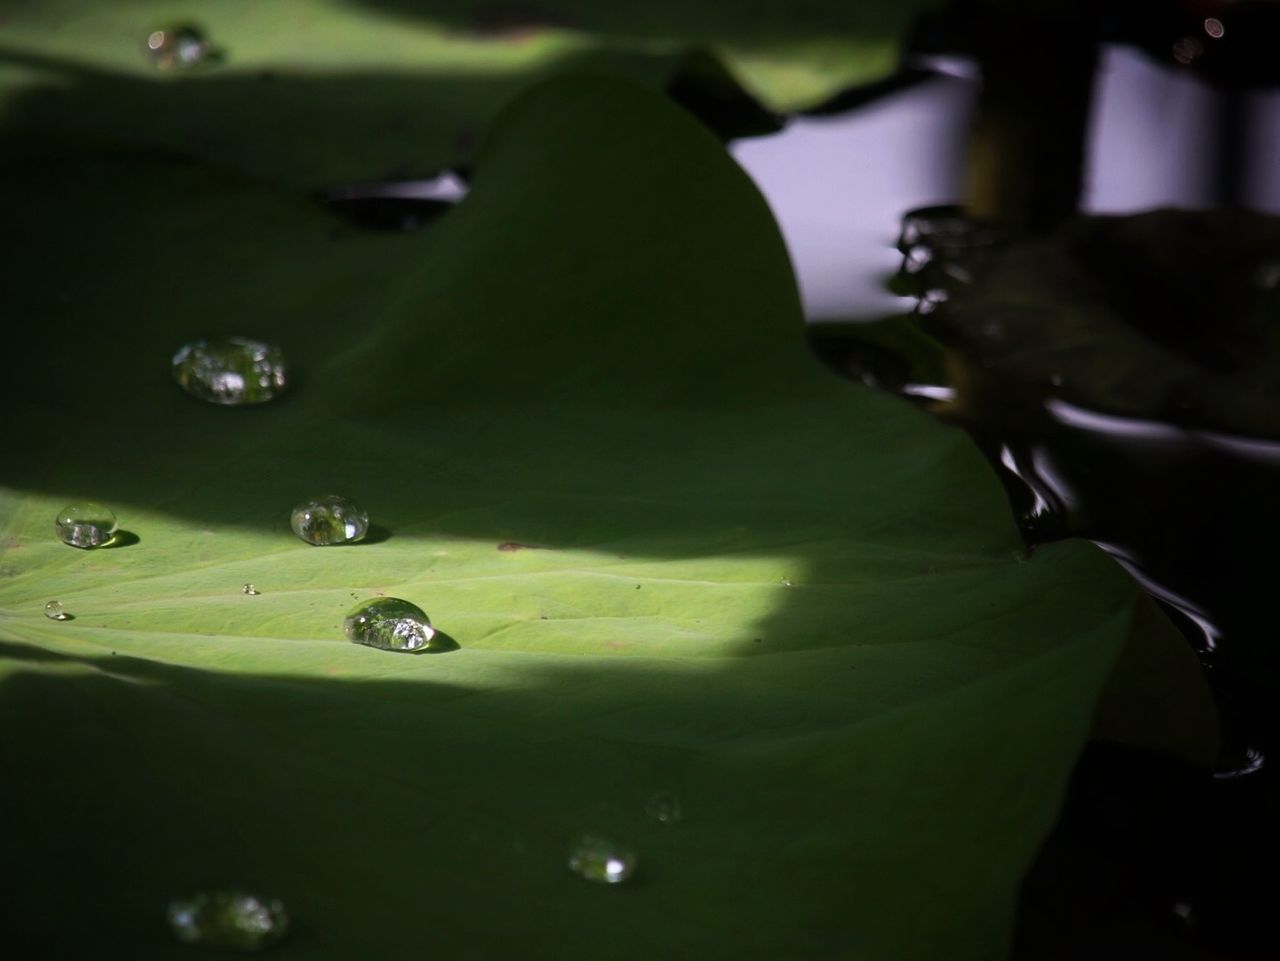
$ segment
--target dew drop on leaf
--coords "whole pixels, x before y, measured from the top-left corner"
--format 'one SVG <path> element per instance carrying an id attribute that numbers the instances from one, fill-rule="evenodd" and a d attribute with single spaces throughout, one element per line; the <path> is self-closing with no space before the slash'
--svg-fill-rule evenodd
<path id="1" fill-rule="evenodd" d="M 324 546 L 357 542 L 366 536 L 369 524 L 368 513 L 352 499 L 336 495 L 329 495 L 311 499 L 294 507 L 291 517 L 291 526 L 297 536 L 308 543 L 317 546 Z"/>
<path id="2" fill-rule="evenodd" d="M 202 30 L 191 24 L 174 24 L 149 32 L 146 42 L 146 49 L 153 65 L 160 69 L 180 69 L 195 66 L 207 60 L 213 51 Z"/>
<path id="3" fill-rule="evenodd" d="M 251 583 L 245 583 L 242 587 L 242 593 L 246 595 L 257 595 L 261 592 Z"/>
<path id="4" fill-rule="evenodd" d="M 457 649 L 458 645 L 446 636 L 439 633 L 432 627 L 426 614 L 416 605 L 398 598 L 383 597 L 358 604 L 345 618 L 344 629 L 349 641 L 383 650 L 405 652 L 440 653 Z"/>
<path id="5" fill-rule="evenodd" d="M 64 606 L 60 601 L 52 600 L 45 605 L 44 610 L 45 616 L 54 620 L 67 620 L 71 617 L 66 611 Z"/>
<path id="6" fill-rule="evenodd" d="M 108 506 L 92 501 L 81 501 L 69 505 L 59 512 L 55 519 L 55 531 L 59 539 L 67 545 L 83 549 L 91 549 L 107 545 L 113 540 L 117 527 L 116 515 Z"/>
<path id="7" fill-rule="evenodd" d="M 608 884 L 616 884 L 627 880 L 635 870 L 636 858 L 632 852 L 614 840 L 600 835 L 587 833 L 576 837 L 570 848 L 568 866 L 577 875 L 589 881 Z"/>
<path id="8" fill-rule="evenodd" d="M 237 890 L 214 890 L 174 899 L 168 906 L 168 919 L 174 936 L 184 943 L 217 949 L 244 952 L 258 951 L 277 943 L 287 934 L 289 923 L 283 904 L 279 900 L 262 898 L 256 895 Z"/>
<path id="9" fill-rule="evenodd" d="M 283 355 L 278 347 L 242 337 L 230 337 L 217 339 L 197 339 L 181 347 L 172 359 L 172 372 L 177 383 L 189 394 L 210 403 L 230 406 L 263 403 L 277 397 L 287 386 L 287 372 Z"/>

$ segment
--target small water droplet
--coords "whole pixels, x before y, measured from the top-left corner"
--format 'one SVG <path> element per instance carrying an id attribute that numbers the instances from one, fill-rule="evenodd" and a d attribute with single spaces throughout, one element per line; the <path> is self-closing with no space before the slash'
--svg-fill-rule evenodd
<path id="1" fill-rule="evenodd" d="M 784 576 L 781 580 L 781 585 L 788 587 L 794 586 L 792 582 L 789 578 L 785 577 Z"/>
<path id="2" fill-rule="evenodd" d="M 391 596 L 361 603 L 345 617 L 344 628 L 347 637 L 353 642 L 383 650 L 406 652 L 440 653 L 457 649 L 457 644 L 432 628 L 425 612 L 410 602 Z"/>
<path id="3" fill-rule="evenodd" d="M 682 805 L 678 797 L 670 791 L 659 791 L 651 794 L 646 803 L 646 813 L 652 818 L 663 823 L 671 823 L 681 821 L 683 817 Z"/>
<path id="4" fill-rule="evenodd" d="M 616 884 L 627 880 L 635 870 L 636 858 L 632 852 L 612 839 L 597 834 L 584 834 L 576 838 L 570 848 L 568 863 L 570 870 L 584 879 L 599 883 Z"/>
<path id="5" fill-rule="evenodd" d="M 456 170 L 446 170 L 432 178 L 416 181 L 396 181 L 381 183 L 353 184 L 320 190 L 315 195 L 319 201 L 357 227 L 374 230 L 410 232 L 419 229 L 465 199 L 470 189 L 466 178 Z"/>
<path id="6" fill-rule="evenodd" d="M 168 918 L 172 932 L 179 941 L 204 947 L 243 952 L 257 951 L 277 943 L 288 933 L 289 921 L 283 905 L 279 900 L 262 898 L 239 890 L 215 890 L 172 900 L 168 907 Z"/>
<path id="7" fill-rule="evenodd" d="M 215 339 L 198 339 L 183 346 L 174 356 L 172 362 L 173 375 L 178 384 L 191 395 L 208 402 L 223 405 L 239 405 L 263 403 L 276 397 L 286 388 L 287 374 L 283 355 L 278 347 L 242 337 L 230 337 Z"/>
<path id="8" fill-rule="evenodd" d="M 110 508 L 98 502 L 82 501 L 67 506 L 55 517 L 55 531 L 59 539 L 67 545 L 84 549 L 91 549 L 109 544 L 114 538 L 117 527 L 116 515 Z"/>
<path id="9" fill-rule="evenodd" d="M 191 24 L 175 24 L 149 32 L 146 43 L 147 52 L 154 66 L 161 69 L 179 69 L 191 67 L 201 63 L 210 57 L 213 51 L 202 30 Z"/>
<path id="10" fill-rule="evenodd" d="M 1209 17 L 1204 20 L 1203 27 L 1206 34 L 1213 39 L 1218 39 L 1223 37 L 1225 33 L 1225 28 L 1223 22 L 1217 18 Z"/>
<path id="11" fill-rule="evenodd" d="M 308 543 L 317 546 L 324 546 L 357 542 L 366 537 L 369 521 L 367 512 L 352 499 L 338 495 L 326 495 L 309 500 L 295 507 L 291 516 L 291 526 L 297 536 Z"/>
<path id="12" fill-rule="evenodd" d="M 66 611 L 63 604 L 59 601 L 55 600 L 51 600 L 45 605 L 44 610 L 45 616 L 54 620 L 67 620 L 71 617 Z"/>
<path id="13" fill-rule="evenodd" d="M 246 595 L 259 595 L 260 591 L 251 583 L 245 583 L 242 587 L 242 593 Z"/>

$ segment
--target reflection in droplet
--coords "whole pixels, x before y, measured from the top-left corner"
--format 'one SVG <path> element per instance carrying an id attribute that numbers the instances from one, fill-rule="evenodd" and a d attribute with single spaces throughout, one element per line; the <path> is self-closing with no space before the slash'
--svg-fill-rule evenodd
<path id="1" fill-rule="evenodd" d="M 325 546 L 358 542 L 366 536 L 369 524 L 368 513 L 356 502 L 350 498 L 338 495 L 326 495 L 311 499 L 294 507 L 291 516 L 291 527 L 297 536 L 308 543 L 317 546 Z"/>
<path id="2" fill-rule="evenodd" d="M 246 595 L 257 595 L 261 592 L 251 583 L 245 583 L 242 587 L 242 593 Z"/>
<path id="3" fill-rule="evenodd" d="M 203 32 L 193 24 L 176 24 L 152 31 L 148 36 L 146 46 L 148 55 L 155 66 L 161 69 L 179 69 L 194 66 L 205 61 L 213 51 Z"/>
<path id="4" fill-rule="evenodd" d="M 67 620 L 70 616 L 66 611 L 64 606 L 60 601 L 52 600 L 45 605 L 44 610 L 45 616 L 54 620 Z"/>
<path id="5" fill-rule="evenodd" d="M 267 899 L 237 890 L 214 890 L 174 899 L 168 906 L 168 918 L 172 932 L 179 941 L 203 947 L 242 952 L 258 951 L 277 943 L 288 933 L 289 921 L 283 905 L 278 899 Z"/>
<path id="6" fill-rule="evenodd" d="M 346 635 L 353 642 L 383 650 L 403 652 L 438 653 L 456 650 L 458 645 L 446 636 L 437 632 L 431 625 L 427 616 L 418 606 L 404 600 L 388 596 L 359 604 L 345 618 L 344 627 Z"/>
<path id="7" fill-rule="evenodd" d="M 683 809 L 679 798 L 673 793 L 669 791 L 657 791 L 650 795 L 646 803 L 645 809 L 648 816 L 662 823 L 673 823 L 683 819 Z"/>
<path id="8" fill-rule="evenodd" d="M 285 388 L 287 381 L 286 365 L 279 347 L 242 337 L 234 336 L 226 338 L 195 340 L 183 346 L 172 358 L 172 372 L 177 383 L 191 395 L 211 403 L 223 405 L 239 405 L 263 403 L 277 397 Z"/>
<path id="9" fill-rule="evenodd" d="M 114 537 L 117 527 L 116 515 L 111 509 L 98 502 L 84 501 L 69 505 L 59 512 L 55 520 L 55 531 L 59 539 L 67 545 L 84 549 L 97 548 L 110 543 Z"/>
<path id="10" fill-rule="evenodd" d="M 569 869 L 582 878 L 597 883 L 616 884 L 627 880 L 635 870 L 636 858 L 632 852 L 614 840 L 601 835 L 587 833 L 576 838 L 570 848 L 568 863 Z"/>

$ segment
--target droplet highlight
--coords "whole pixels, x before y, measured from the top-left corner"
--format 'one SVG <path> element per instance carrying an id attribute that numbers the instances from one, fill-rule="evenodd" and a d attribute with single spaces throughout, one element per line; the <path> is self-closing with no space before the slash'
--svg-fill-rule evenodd
<path id="1" fill-rule="evenodd" d="M 422 609 L 407 601 L 398 598 L 382 597 L 359 604 L 345 617 L 344 628 L 347 638 L 353 642 L 382 650 L 402 652 L 438 653 L 457 649 L 457 644 L 434 629 Z"/>
<path id="2" fill-rule="evenodd" d="M 211 58 L 213 50 L 201 29 L 191 24 L 175 24 L 149 32 L 145 47 L 153 65 L 160 69 L 184 69 L 203 63 Z"/>
<path id="3" fill-rule="evenodd" d="M 67 505 L 55 518 L 55 532 L 59 539 L 67 545 L 83 549 L 93 549 L 109 544 L 114 538 L 117 528 L 116 515 L 110 508 L 98 502 L 83 501 Z"/>
<path id="4" fill-rule="evenodd" d="M 198 893 L 171 901 L 168 908 L 168 920 L 174 936 L 182 942 L 203 947 L 240 952 L 256 952 L 280 942 L 288 932 L 289 919 L 281 901 L 236 890 L 218 890 Z"/>
<path id="5" fill-rule="evenodd" d="M 245 583 L 241 589 L 243 594 L 255 596 L 260 594 L 260 591 L 251 583 Z"/>
<path id="6" fill-rule="evenodd" d="M 183 346 L 173 357 L 172 370 L 175 381 L 189 394 L 210 403 L 229 406 L 256 404 L 270 401 L 283 392 L 287 383 L 287 370 L 283 355 L 278 347 L 258 341 L 236 336 L 218 339 L 198 339 Z"/>
<path id="7" fill-rule="evenodd" d="M 70 619 L 70 615 L 66 611 L 64 606 L 60 601 L 52 600 L 45 605 L 44 610 L 45 616 L 50 619 L 61 621 Z"/>
<path id="8" fill-rule="evenodd" d="M 605 836 L 587 833 L 576 838 L 570 848 L 568 864 L 571 871 L 586 880 L 606 884 L 617 884 L 625 881 L 635 872 L 636 858 L 633 852 L 614 840 Z"/>
<path id="9" fill-rule="evenodd" d="M 657 791 L 650 795 L 646 802 L 645 810 L 648 816 L 662 823 L 673 823 L 683 820 L 683 811 L 681 801 L 672 791 Z"/>
<path id="10" fill-rule="evenodd" d="M 296 506 L 292 511 L 291 520 L 292 529 L 299 538 L 316 547 L 358 542 L 366 536 L 369 524 L 368 514 L 360 505 L 350 498 L 337 495 L 327 495 L 309 500 Z"/>

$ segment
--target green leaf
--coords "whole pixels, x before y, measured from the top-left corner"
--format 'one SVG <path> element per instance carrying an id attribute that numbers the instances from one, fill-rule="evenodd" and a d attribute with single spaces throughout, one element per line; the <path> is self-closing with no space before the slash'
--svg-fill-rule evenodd
<path id="1" fill-rule="evenodd" d="M 705 46 L 725 61 L 730 72 L 770 109 L 787 110 L 818 102 L 847 86 L 877 80 L 897 69 L 898 47 L 924 3 L 811 3 L 796 8 L 770 3 L 529 4 L 492 2 L 414 3 L 325 0 L 207 0 L 199 4 L 161 0 L 103 3 L 90 0 L 0 1 L 0 81 L 6 125 L 18 141 L 65 131 L 192 155 L 259 176 L 314 188 L 352 180 L 419 176 L 468 160 L 483 126 L 510 97 L 549 73 L 588 67 L 657 87 L 685 77 L 686 52 Z M 223 55 L 216 62 L 187 70 L 157 71 L 145 53 L 146 36 L 154 29 L 194 18 Z M 704 69 L 712 97 L 723 96 L 720 77 Z"/>
<path id="2" fill-rule="evenodd" d="M 707 132 L 654 94 L 597 76 L 546 83 L 504 112 L 482 150 L 472 196 L 426 231 L 393 236 L 356 233 L 309 202 L 225 170 L 132 149 L 40 140 L 0 159 L 0 204 L 22 245 L 9 254 L 7 406 L 19 411 L 0 470 L 3 528 L 0 811 L 9 827 L 7 937 L 25 956 L 176 957 L 162 918 L 166 898 L 206 885 L 233 884 L 285 899 L 297 928 L 282 957 L 616 958 L 993 958 L 1005 952 L 1020 879 L 1053 817 L 1099 690 L 1124 639 L 1137 595 L 1130 581 L 1091 545 L 1064 542 L 1025 557 L 998 483 L 965 437 L 895 400 L 829 376 L 809 355 L 788 258 L 762 198 Z M 168 357 L 188 337 L 233 331 L 280 343 L 297 366 L 291 393 L 254 409 L 211 408 L 181 394 L 168 378 Z M 462 647 L 444 655 L 396 655 L 346 643 L 340 622 L 355 601 L 382 594 L 417 602 Z M 376 536 L 354 547 L 310 548 L 287 530 L 291 505 L 330 490 L 351 493 L 371 510 Z M 81 495 L 112 503 L 133 543 L 84 553 L 57 543 L 50 528 L 57 508 Z M 585 829 L 618 836 L 640 854 L 633 881 L 601 889 L 566 870 L 568 840 Z M 643 813 L 651 791 L 675 791 L 686 818 L 663 825 Z M 56 597 L 76 619 L 50 622 L 41 610 Z"/>

